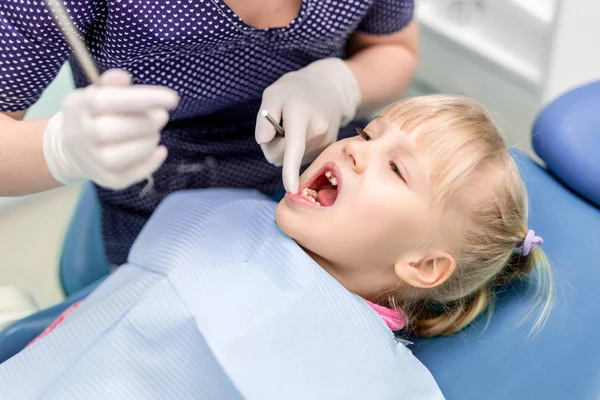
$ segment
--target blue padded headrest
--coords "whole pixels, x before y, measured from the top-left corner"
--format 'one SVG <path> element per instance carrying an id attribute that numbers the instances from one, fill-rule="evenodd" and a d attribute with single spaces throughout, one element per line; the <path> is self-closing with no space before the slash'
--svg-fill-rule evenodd
<path id="1" fill-rule="evenodd" d="M 547 324 L 535 337 L 527 338 L 537 314 L 533 314 L 525 323 L 520 323 L 535 305 L 534 287 L 524 284 L 501 293 L 488 327 L 484 330 L 487 319 L 484 315 L 471 327 L 456 335 L 417 341 L 412 351 L 430 370 L 448 400 L 583 399 L 598 398 L 598 379 L 600 372 L 600 341 L 596 338 L 600 326 L 600 293 L 598 286 L 600 271 L 597 260 L 597 251 L 600 247 L 600 211 L 565 188 L 543 169 L 521 153 L 516 153 L 515 157 L 528 189 L 530 198 L 530 227 L 544 239 L 543 249 L 550 259 L 554 272 L 556 295 L 554 306 Z"/>
<path id="2" fill-rule="evenodd" d="M 534 126 L 532 139 L 535 151 L 546 164 L 548 169 L 567 186 L 577 193 L 600 207 L 600 81 L 574 89 L 559 97 L 544 109 L 539 116 Z"/>

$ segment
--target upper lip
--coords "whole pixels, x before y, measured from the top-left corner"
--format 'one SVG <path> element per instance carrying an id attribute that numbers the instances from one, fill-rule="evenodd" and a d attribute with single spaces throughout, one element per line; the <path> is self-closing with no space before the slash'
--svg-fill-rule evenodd
<path id="1" fill-rule="evenodd" d="M 337 181 L 337 187 L 338 195 L 341 190 L 342 184 L 342 174 L 340 169 L 335 162 L 327 162 L 308 179 L 305 183 L 301 185 L 299 189 L 299 193 L 305 188 L 309 188 L 316 180 L 318 178 L 323 175 L 327 171 L 331 171 L 333 176 Z"/>

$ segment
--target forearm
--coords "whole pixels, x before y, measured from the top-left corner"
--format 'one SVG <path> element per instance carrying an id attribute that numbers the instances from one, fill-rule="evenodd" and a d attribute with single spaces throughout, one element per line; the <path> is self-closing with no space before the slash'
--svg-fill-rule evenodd
<path id="1" fill-rule="evenodd" d="M 349 47 L 350 56 L 345 62 L 353 73 L 358 83 L 361 93 L 361 100 L 358 110 L 358 116 L 364 116 L 378 110 L 401 97 L 410 86 L 418 64 L 418 33 L 416 24 L 413 22 L 398 34 L 387 37 L 378 38 L 363 34 L 359 34 L 351 40 Z M 401 37 L 401 41 L 396 40 Z"/>
<path id="2" fill-rule="evenodd" d="M 62 185 L 51 176 L 46 164 L 43 152 L 43 133 L 47 124 L 48 120 L 18 121 L 4 114 L 0 114 L 0 196 L 17 196 L 31 194 L 52 189 Z"/>
<path id="3" fill-rule="evenodd" d="M 27 112 L 27 110 L 23 110 L 23 111 L 12 112 L 8 112 L 4 113 L 0 112 L 0 115 L 4 114 L 9 116 L 10 117 L 15 120 L 22 121 L 24 118 Z"/>

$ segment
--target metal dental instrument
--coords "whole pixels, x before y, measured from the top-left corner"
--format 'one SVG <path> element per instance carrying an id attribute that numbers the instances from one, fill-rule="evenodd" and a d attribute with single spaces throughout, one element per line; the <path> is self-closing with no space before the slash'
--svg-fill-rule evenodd
<path id="1" fill-rule="evenodd" d="M 63 34 L 64 37 L 72 49 L 83 70 L 91 84 L 98 84 L 99 77 L 99 73 L 91 55 L 88 50 L 85 44 L 81 39 L 78 31 L 71 21 L 67 10 L 61 0 L 46 0 L 52 14 L 53 13 L 56 24 Z M 148 182 L 139 195 L 143 196 L 151 190 L 154 184 L 154 180 L 151 174 L 147 178 Z"/>
<path id="2" fill-rule="evenodd" d="M 267 119 L 270 124 L 275 128 L 276 133 L 276 137 L 284 137 L 285 135 L 285 131 L 283 127 L 271 116 L 267 110 L 262 110 L 261 112 L 261 116 Z"/>
<path id="3" fill-rule="evenodd" d="M 50 10 L 54 12 L 56 25 L 61 29 L 63 35 L 71 47 L 75 55 L 88 78 L 92 84 L 96 84 L 99 78 L 99 74 L 92 58 L 84 43 L 79 37 L 79 33 L 73 24 L 65 7 L 61 2 L 61 0 L 46 0 Z"/>

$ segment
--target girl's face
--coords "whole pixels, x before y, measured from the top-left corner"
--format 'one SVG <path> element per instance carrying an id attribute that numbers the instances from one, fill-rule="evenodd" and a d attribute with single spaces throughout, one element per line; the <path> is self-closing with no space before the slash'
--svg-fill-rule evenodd
<path id="1" fill-rule="evenodd" d="M 398 262 L 418 263 L 421 258 L 419 247 L 435 232 L 436 220 L 432 204 L 432 191 L 427 157 L 415 151 L 414 138 L 400 130 L 399 126 L 380 116 L 371 122 L 359 136 L 339 141 L 328 147 L 312 164 L 301 177 L 300 193 L 296 195 L 287 194 L 276 209 L 276 220 L 281 229 L 298 243 L 320 264 L 349 290 L 374 301 L 379 294 L 396 288 L 400 281 L 395 270 Z"/>

